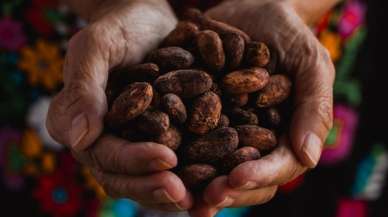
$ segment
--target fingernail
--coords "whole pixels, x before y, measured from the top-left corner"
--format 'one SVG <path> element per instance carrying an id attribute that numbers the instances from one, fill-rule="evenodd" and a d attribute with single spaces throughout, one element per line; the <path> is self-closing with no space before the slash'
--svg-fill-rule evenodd
<path id="1" fill-rule="evenodd" d="M 150 167 L 153 169 L 158 170 L 165 170 L 173 168 L 174 166 L 170 163 L 166 161 L 158 159 L 155 160 L 154 160 L 150 163 Z"/>
<path id="2" fill-rule="evenodd" d="M 302 150 L 305 155 L 309 161 L 307 166 L 311 168 L 315 167 L 320 159 L 322 142 L 320 138 L 314 133 L 308 133 L 305 137 Z"/>
<path id="3" fill-rule="evenodd" d="M 78 115 L 72 120 L 72 123 L 70 133 L 70 143 L 71 147 L 75 150 L 80 150 L 82 149 L 79 145 L 83 138 L 84 138 L 88 131 L 88 122 L 86 117 L 84 113 L 82 113 Z"/>
<path id="4" fill-rule="evenodd" d="M 256 183 L 251 181 L 246 182 L 244 185 L 239 186 L 238 189 L 243 190 L 250 190 L 255 188 L 256 187 Z"/>
<path id="5" fill-rule="evenodd" d="M 165 189 L 161 188 L 162 189 L 158 189 L 153 192 L 153 194 L 155 198 L 156 199 L 161 202 L 167 202 L 174 203 L 176 202 L 168 193 Z"/>
<path id="6" fill-rule="evenodd" d="M 216 205 L 216 207 L 221 208 L 228 207 L 232 205 L 234 201 L 233 200 L 233 199 L 228 196 L 223 200 L 223 201 Z"/>

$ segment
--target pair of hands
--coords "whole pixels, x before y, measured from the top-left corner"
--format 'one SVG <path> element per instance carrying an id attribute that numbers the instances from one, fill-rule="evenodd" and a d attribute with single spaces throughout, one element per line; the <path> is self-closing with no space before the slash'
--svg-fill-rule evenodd
<path id="1" fill-rule="evenodd" d="M 286 0 L 229 0 L 209 10 L 207 14 L 216 19 L 236 26 L 248 33 L 253 39 L 266 42 L 277 51 L 279 68 L 289 74 L 295 79 L 295 107 L 289 134 L 283 136 L 278 147 L 270 154 L 258 160 L 244 163 L 235 168 L 229 175 L 216 178 L 206 189 L 202 198 L 193 198 L 178 177 L 167 169 L 177 166 L 177 158 L 173 151 L 162 145 L 150 142 L 140 143 L 132 143 L 110 135 L 102 134 L 104 116 L 107 110 L 107 102 L 104 90 L 106 86 L 109 69 L 139 63 L 148 52 L 156 47 L 161 41 L 175 26 L 177 21 L 167 2 L 163 0 L 132 0 L 115 3 L 98 11 L 93 18 L 93 22 L 70 40 L 64 68 L 64 88 L 53 100 L 49 110 L 47 126 L 50 133 L 59 143 L 68 144 L 75 157 L 83 164 L 91 168 L 94 175 L 110 196 L 130 198 L 149 208 L 170 211 L 188 210 L 193 217 L 212 217 L 220 208 L 245 206 L 265 203 L 275 195 L 278 186 L 289 181 L 303 173 L 309 168 L 315 167 L 319 159 L 323 143 L 332 124 L 332 89 L 334 78 L 334 68 L 327 52 L 295 11 L 291 3 Z"/>

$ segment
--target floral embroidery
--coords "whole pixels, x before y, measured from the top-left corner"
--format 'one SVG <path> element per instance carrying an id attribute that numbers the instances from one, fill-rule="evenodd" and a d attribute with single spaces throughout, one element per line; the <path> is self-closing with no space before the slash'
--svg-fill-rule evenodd
<path id="1" fill-rule="evenodd" d="M 52 90 L 60 84 L 62 80 L 62 69 L 63 59 L 58 48 L 52 44 L 42 40 L 37 40 L 35 47 L 26 47 L 22 49 L 21 54 L 22 55 L 21 60 L 19 63 L 19 67 L 27 73 L 28 80 L 32 86 L 39 84 L 43 85 L 47 90 Z"/>

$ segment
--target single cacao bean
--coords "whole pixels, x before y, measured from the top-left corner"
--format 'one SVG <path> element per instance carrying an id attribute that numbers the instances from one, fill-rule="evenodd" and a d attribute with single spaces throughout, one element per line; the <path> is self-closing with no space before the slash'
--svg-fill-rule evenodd
<path id="1" fill-rule="evenodd" d="M 176 46 L 183 47 L 187 46 L 192 41 L 193 41 L 196 35 L 199 31 L 199 27 L 195 24 L 192 22 L 184 21 L 180 21 L 177 25 L 175 29 L 171 32 L 169 34 L 165 39 L 163 43 L 162 43 L 164 47 Z"/>
<path id="2" fill-rule="evenodd" d="M 234 168 L 241 164 L 245 162 L 254 160 L 258 160 L 261 156 L 260 152 L 255 148 L 253 147 L 247 146 L 238 149 L 234 152 L 232 154 L 228 155 L 223 159 L 221 164 L 219 165 L 223 168 L 222 171 L 226 173 L 227 173 L 231 172 Z"/>
<path id="3" fill-rule="evenodd" d="M 227 155 L 233 152 L 237 149 L 239 141 L 238 135 L 235 129 L 227 127 L 228 128 L 222 128 L 216 129 L 208 134 L 204 136 L 199 138 L 193 142 L 187 147 L 187 151 L 186 156 L 194 162 L 214 163 L 222 159 Z"/>
<path id="4" fill-rule="evenodd" d="M 180 171 L 179 176 L 182 180 L 184 184 L 188 189 L 192 190 L 205 187 L 212 179 L 216 177 L 217 173 L 217 172 L 216 168 L 210 165 L 206 164 L 193 164 L 185 167 Z"/>
<path id="5" fill-rule="evenodd" d="M 119 125 L 135 118 L 143 113 L 150 105 L 152 101 L 153 96 L 153 92 L 152 87 L 149 83 L 143 82 L 136 82 L 129 85 L 127 89 L 118 96 L 114 101 L 112 106 L 110 110 L 106 115 L 106 119 L 109 125 L 113 127 Z"/>
<path id="6" fill-rule="evenodd" d="M 198 70 L 192 69 L 182 70 L 172 71 L 159 77 L 159 78 L 155 80 L 154 85 L 159 92 L 163 94 L 173 93 L 183 98 L 189 98 L 197 96 L 202 94 L 206 92 L 211 88 L 213 83 L 211 78 L 206 72 Z"/>
<path id="7" fill-rule="evenodd" d="M 233 70 L 239 67 L 243 59 L 245 48 L 245 42 L 243 38 L 238 34 L 234 33 L 226 33 L 221 36 L 222 38 L 226 59 L 226 63 L 227 67 L 229 70 Z"/>
<path id="8" fill-rule="evenodd" d="M 163 72 L 167 72 L 173 70 L 186 69 L 190 67 L 194 62 L 194 58 L 192 54 L 188 51 L 182 48 L 178 47 L 164 47 L 166 48 L 161 48 L 151 52 L 147 57 L 148 62 L 153 62 L 157 64 L 161 69 Z"/>
<path id="9" fill-rule="evenodd" d="M 269 75 L 267 71 L 263 68 L 249 68 L 251 69 L 240 70 L 232 72 L 226 75 L 222 80 L 225 90 L 233 94 L 252 93 L 260 90 L 264 88 L 267 84 L 269 80 Z"/>
<path id="10" fill-rule="evenodd" d="M 279 74 L 270 77 L 268 84 L 261 91 L 257 99 L 256 104 L 259 108 L 264 108 L 280 104 L 282 102 L 290 96 L 291 90 L 292 85 L 291 82 L 287 76 Z"/>
<path id="11" fill-rule="evenodd" d="M 256 148 L 261 151 L 267 151 L 272 149 L 276 146 L 277 142 L 277 140 L 275 134 L 270 130 L 254 125 L 241 125 L 236 127 L 239 137 L 240 145 L 245 146 L 251 146 Z"/>
<path id="12" fill-rule="evenodd" d="M 142 132 L 146 134 L 153 135 L 159 135 L 167 131 L 170 127 L 170 122 L 169 117 L 166 113 L 159 111 L 155 110 L 151 111 L 152 110 L 147 110 L 141 115 L 137 118 L 137 128 Z"/>
<path id="13" fill-rule="evenodd" d="M 253 67 L 263 67 L 267 66 L 270 61 L 270 51 L 266 44 L 265 44 L 261 42 L 251 42 L 247 44 L 246 49 L 246 62 L 248 66 Z"/>
<path id="14" fill-rule="evenodd" d="M 217 127 L 220 118 L 222 107 L 221 101 L 218 95 L 212 92 L 207 92 L 198 98 L 194 101 L 193 108 L 189 119 L 188 126 L 188 130 L 193 133 L 201 135 L 208 133 L 211 130 Z"/>
<path id="15" fill-rule="evenodd" d="M 186 108 L 184 104 L 181 99 L 176 95 L 171 93 L 163 96 L 161 100 L 161 104 L 163 109 L 169 116 L 172 120 L 176 122 L 181 124 L 185 122 L 187 118 L 187 113 Z"/>
<path id="16" fill-rule="evenodd" d="M 210 30 L 206 30 L 199 33 L 198 32 L 197 39 L 197 46 L 203 62 L 211 69 L 217 71 L 219 71 L 223 68 L 225 64 L 225 55 L 222 41 L 218 34 L 215 32 Z"/>

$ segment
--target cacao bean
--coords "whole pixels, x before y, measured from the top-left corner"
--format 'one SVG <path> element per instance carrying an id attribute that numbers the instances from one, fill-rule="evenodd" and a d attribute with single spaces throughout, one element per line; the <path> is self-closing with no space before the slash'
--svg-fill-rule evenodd
<path id="1" fill-rule="evenodd" d="M 268 47 L 264 43 L 260 42 L 251 42 L 247 44 L 246 49 L 246 62 L 248 66 L 255 67 L 263 67 L 267 66 L 270 61 L 270 51 Z"/>
<path id="2" fill-rule="evenodd" d="M 221 39 L 217 33 L 213 31 L 209 30 L 207 30 L 200 32 L 197 36 L 197 46 L 203 62 L 211 69 L 217 71 L 219 71 L 224 67 L 225 63 L 225 55 L 222 42 Z"/>
<path id="3" fill-rule="evenodd" d="M 218 95 L 212 92 L 207 92 L 198 98 L 194 101 L 193 108 L 189 119 L 188 126 L 188 130 L 193 133 L 201 135 L 208 133 L 211 130 L 217 127 L 220 118 L 222 107 L 221 101 Z"/>
<path id="4" fill-rule="evenodd" d="M 223 159 L 221 164 L 220 164 L 223 169 L 222 170 L 223 172 L 228 173 L 231 171 L 240 164 L 244 163 L 245 162 L 254 160 L 258 160 L 261 156 L 260 152 L 255 148 L 253 147 L 247 146 L 238 149 L 234 152 L 232 154 L 228 155 Z"/>
<path id="5" fill-rule="evenodd" d="M 254 125 L 241 125 L 236 127 L 239 137 L 240 145 L 245 146 L 251 146 L 256 148 L 261 151 L 267 151 L 272 149 L 276 146 L 277 142 L 277 140 L 275 134 L 270 130 Z"/>
<path id="6" fill-rule="evenodd" d="M 217 128 L 221 128 L 228 127 L 230 125 L 230 121 L 228 117 L 224 114 L 221 114 L 220 119 L 218 123 Z"/>
<path id="7" fill-rule="evenodd" d="M 264 88 L 267 84 L 269 80 L 269 74 L 265 69 L 261 68 L 249 68 L 251 69 L 240 70 L 232 72 L 226 75 L 223 79 L 223 88 L 230 93 L 235 94 L 250 93 L 258 91 Z"/>
<path id="8" fill-rule="evenodd" d="M 168 147 L 173 150 L 177 150 L 182 141 L 181 134 L 178 130 L 178 129 L 172 126 L 167 130 L 168 131 L 163 132 L 158 136 L 156 137 L 155 142 L 162 144 Z"/>
<path id="9" fill-rule="evenodd" d="M 240 108 L 235 108 L 231 109 L 229 116 L 233 125 L 257 125 L 260 123 L 256 114 L 250 111 L 245 110 Z"/>
<path id="10" fill-rule="evenodd" d="M 127 89 L 123 92 L 115 99 L 111 108 L 106 117 L 108 123 L 112 126 L 119 125 L 133 119 L 143 113 L 150 105 L 153 97 L 153 93 L 152 86 L 145 82 L 136 82 L 129 85 Z"/>
<path id="11" fill-rule="evenodd" d="M 169 116 L 172 120 L 176 122 L 181 124 L 185 122 L 187 118 L 187 113 L 186 108 L 182 101 L 177 95 L 173 94 L 170 93 L 163 96 L 161 100 L 161 104 L 164 110 Z"/>
<path id="12" fill-rule="evenodd" d="M 282 102 L 290 95 L 291 91 L 291 86 L 292 86 L 291 82 L 286 75 L 277 74 L 270 77 L 269 81 L 267 85 L 264 89 L 262 89 L 257 99 L 256 104 L 259 108 L 264 108 L 280 104 Z"/>
<path id="13" fill-rule="evenodd" d="M 138 117 L 137 122 L 137 128 L 142 132 L 146 134 L 155 135 L 159 135 L 165 132 L 169 129 L 170 125 L 170 121 L 168 116 L 166 113 L 159 111 L 156 110 L 152 111 L 148 110 Z"/>
<path id="14" fill-rule="evenodd" d="M 148 55 L 147 59 L 149 62 L 153 62 L 157 64 L 164 72 L 167 72 L 172 70 L 185 69 L 189 68 L 194 62 L 194 58 L 192 54 L 188 51 L 182 48 L 178 47 L 164 47 L 166 48 L 161 48 L 157 50 L 153 51 Z"/>
<path id="15" fill-rule="evenodd" d="M 199 162 L 208 163 L 212 164 L 222 159 L 227 155 L 231 153 L 236 150 L 238 146 L 239 140 L 236 130 L 232 128 L 226 127 L 228 128 L 222 128 L 216 129 L 208 134 L 204 136 L 199 138 L 193 142 L 187 147 L 187 151 L 186 156 L 194 162 Z"/>
<path id="16" fill-rule="evenodd" d="M 213 83 L 211 78 L 206 72 L 198 70 L 191 69 L 189 70 L 179 70 L 170 72 L 161 76 L 155 80 L 154 85 L 159 92 L 165 94 L 169 93 L 173 93 L 181 97 L 186 98 L 194 97 L 202 94 L 206 92 L 211 88 Z"/>
<path id="17" fill-rule="evenodd" d="M 249 99 L 249 95 L 246 93 L 242 93 L 244 94 L 236 94 L 228 96 L 227 98 L 230 105 L 238 107 L 242 107 L 246 105 L 248 103 Z"/>
<path id="18" fill-rule="evenodd" d="M 238 34 L 234 33 L 226 33 L 221 36 L 223 41 L 223 45 L 225 53 L 226 59 L 227 68 L 230 70 L 233 70 L 239 67 L 243 59 L 245 48 L 245 42 L 243 38 Z"/>
<path id="19" fill-rule="evenodd" d="M 199 29 L 197 25 L 191 22 L 185 21 L 180 21 L 177 25 L 175 29 L 166 37 L 163 43 L 163 47 L 176 46 L 184 47 L 187 45 L 194 39 L 196 35 L 199 31 Z"/>
<path id="20" fill-rule="evenodd" d="M 217 175 L 217 170 L 213 166 L 206 164 L 193 164 L 183 168 L 181 172 L 180 171 L 179 176 L 182 180 L 185 186 L 190 189 L 196 189 L 204 187 L 211 180 Z"/>

